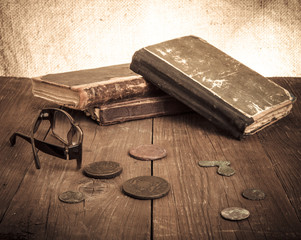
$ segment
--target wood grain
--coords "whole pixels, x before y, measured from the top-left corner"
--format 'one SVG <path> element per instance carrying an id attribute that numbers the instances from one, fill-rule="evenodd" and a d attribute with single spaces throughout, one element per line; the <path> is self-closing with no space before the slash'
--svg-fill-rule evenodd
<path id="1" fill-rule="evenodd" d="M 194 114 L 190 114 L 174 117 L 156 118 L 154 124 L 154 143 L 166 147 L 169 156 L 161 161 L 154 162 L 154 175 L 163 176 L 171 183 L 172 191 L 167 197 L 154 202 L 154 239 L 231 239 L 235 238 L 254 239 L 295 239 L 300 237 L 300 177 L 299 172 L 297 144 L 300 146 L 300 126 L 297 122 L 301 112 L 296 108 L 293 114 L 277 123 L 270 128 L 263 130 L 261 134 L 252 136 L 240 141 L 234 140 L 229 138 L 204 119 Z M 201 160 L 226 160 L 231 162 L 231 166 L 236 170 L 236 174 L 231 177 L 222 177 L 216 173 L 217 168 L 200 168 L 197 163 Z M 239 222 L 230 222 L 220 217 L 220 212 L 223 208 L 236 206 L 248 209 L 251 213 L 250 219 Z M 241 195 L 242 191 L 248 188 L 260 188 L 268 195 L 264 201 L 252 201 L 244 199 Z M 296 126 L 286 130 L 290 134 L 283 134 L 282 130 L 285 125 Z M 294 119 L 294 124 L 290 123 Z M 291 146 L 289 150 L 287 144 Z"/>
<path id="2" fill-rule="evenodd" d="M 149 238 L 151 207 L 150 201 L 136 201 L 122 194 L 120 189 L 123 182 L 129 178 L 139 175 L 150 175 L 150 163 L 142 163 L 128 157 L 127 152 L 134 140 L 143 142 L 150 140 L 151 132 L 151 122 L 148 120 L 140 122 L 140 126 L 135 123 L 137 135 L 128 132 L 132 129 L 131 123 L 115 128 L 100 128 L 97 124 L 91 125 L 90 119 L 80 119 L 80 123 L 85 134 L 83 160 L 84 165 L 97 161 L 111 160 L 119 162 L 123 167 L 123 173 L 114 179 L 104 180 L 98 180 L 85 177 L 81 171 L 76 171 L 75 161 L 67 161 L 40 154 L 40 159 L 43 165 L 41 170 L 31 169 L 31 174 L 26 175 L 21 188 L 13 200 L 13 207 L 7 211 L 7 216 L 12 216 L 4 219 L 2 224 L 9 226 L 13 223 L 18 224 L 20 233 L 25 233 L 33 235 L 39 239 L 56 239 L 61 238 L 84 239 L 122 239 L 124 235 L 132 239 L 136 236 L 145 239 Z M 78 204 L 66 204 L 59 201 L 58 197 L 60 193 L 68 190 L 85 192 L 86 202 Z M 25 204 L 34 212 L 22 212 Z M 145 130 L 144 135 L 140 134 L 141 128 Z M 121 137 L 115 139 L 116 135 Z M 34 199 L 29 197 L 34 195 Z M 25 198 L 26 202 L 21 200 Z"/>
<path id="3" fill-rule="evenodd" d="M 30 144 L 18 138 L 15 147 L 8 145 L 8 139 L 13 132 L 19 131 L 29 135 L 34 120 L 41 107 L 50 106 L 47 102 L 33 98 L 29 81 L 12 78 L 0 78 L 1 139 L 0 178 L 0 239 L 301 239 L 301 231 L 300 144 L 300 105 L 298 99 L 290 115 L 255 135 L 239 141 L 234 139 L 195 113 L 135 121 L 109 126 L 100 126 L 80 112 L 74 110 L 69 112 L 80 125 L 84 132 L 83 153 L 83 166 L 96 161 L 106 160 L 119 162 L 123 168 L 122 174 L 116 178 L 104 180 L 88 178 L 76 169 L 76 161 L 67 161 L 39 152 L 41 167 L 40 171 L 35 168 Z M 171 184 L 171 190 L 167 196 L 154 200 L 137 200 L 124 195 L 121 190 L 122 183 L 133 177 L 152 174 L 164 178 Z M 128 154 L 129 148 L 142 144 L 153 143 L 167 149 L 167 157 L 152 163 L 133 159 Z M 199 160 L 228 160 L 237 173 L 229 178 L 217 175 L 215 167 L 202 168 L 197 165 Z M 247 220 L 235 222 L 225 220 L 219 215 L 222 209 L 235 206 L 246 208 L 252 213 Z M 87 200 L 78 204 L 67 204 L 59 201 L 58 195 L 66 190 L 80 191 L 85 194 Z M 274 80 L 300 98 L 301 79 L 275 78 Z M 266 192 L 266 199 L 259 201 L 250 201 L 241 196 L 242 191 L 248 188 L 258 188 Z M 42 132 L 37 137 L 43 136 L 48 126 L 41 125 Z M 48 134 L 46 140 L 52 142 L 54 137 Z"/>
<path id="4" fill-rule="evenodd" d="M 301 158 L 301 124 L 300 120 L 301 114 L 301 105 L 299 104 L 301 97 L 301 78 L 296 79 L 293 82 L 291 78 L 273 78 L 271 79 L 288 90 L 289 88 L 293 95 L 297 97 L 297 100 L 292 110 L 292 113 L 276 125 L 271 126 L 269 131 L 264 131 L 259 133 L 258 136 L 267 155 L 272 163 L 273 168 L 279 178 L 288 198 L 295 210 L 300 221 L 301 219 L 301 191 L 300 187 L 301 177 L 300 173 L 301 171 L 301 166 L 300 162 Z"/>
<path id="5" fill-rule="evenodd" d="M 30 134 L 33 122 L 39 109 L 46 105 L 45 101 L 36 102 L 31 93 L 31 84 L 29 79 L 8 78 L 0 78 L 0 113 L 1 132 L 0 147 L 1 145 L 0 154 L 1 158 L 0 163 L 1 164 L 0 171 L 1 202 L 0 207 L 0 222 L 6 213 L 7 209 L 10 205 L 13 197 L 19 189 L 22 182 L 31 165 L 33 165 L 33 157 L 30 144 L 18 138 L 15 146 L 11 147 L 9 143 L 9 138 L 14 132 L 19 131 L 26 134 Z"/>
<path id="6" fill-rule="evenodd" d="M 121 193 L 121 186 L 123 182 L 132 177 L 151 174 L 151 163 L 135 160 L 128 156 L 128 151 L 134 144 L 151 143 L 152 119 L 136 122 L 131 122 L 113 127 L 100 127 L 90 119 L 85 117 L 83 112 L 70 112 L 80 124 L 84 132 L 83 165 L 96 161 L 108 160 L 119 162 L 123 167 L 123 173 L 114 179 L 104 180 L 98 180 L 85 177 L 81 171 L 76 171 L 76 161 L 67 161 L 39 152 L 41 166 L 40 170 L 35 169 L 32 158 L 31 148 L 29 144 L 26 157 L 31 159 L 26 171 L 19 175 L 22 180 L 19 184 L 14 196 L 10 200 L 9 206 L 2 205 L 5 213 L 2 219 L 0 229 L 1 236 L 17 238 L 29 238 L 33 236 L 37 239 L 60 239 L 64 238 L 81 239 L 121 239 L 125 236 L 130 239 L 139 238 L 148 239 L 150 235 L 151 213 L 151 202 L 134 200 Z M 86 198 L 85 203 L 75 204 L 66 204 L 59 201 L 58 194 L 68 190 L 85 192 Z M 10 169 L 15 172 L 10 177 L 16 176 L 16 169 Z M 46 141 L 53 141 L 50 135 Z"/>

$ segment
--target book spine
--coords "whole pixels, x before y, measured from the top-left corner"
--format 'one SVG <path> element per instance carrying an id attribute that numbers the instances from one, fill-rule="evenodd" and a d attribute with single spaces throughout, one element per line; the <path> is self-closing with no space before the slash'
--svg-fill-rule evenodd
<path id="1" fill-rule="evenodd" d="M 111 81 L 106 82 L 108 83 L 103 84 L 87 86 L 84 88 L 73 88 L 72 91 L 78 91 L 80 99 L 78 104 L 77 108 L 82 110 L 91 106 L 119 101 L 120 100 L 130 98 L 151 96 L 161 94 L 163 94 L 163 92 L 152 84 L 146 81 L 141 77 L 133 77 L 129 79 L 118 78 Z"/>
<path id="2" fill-rule="evenodd" d="M 247 118 L 239 112 L 234 110 L 224 102 L 214 96 L 205 89 L 201 89 L 196 86 L 185 86 L 180 83 L 185 83 L 189 85 L 191 81 L 185 76 L 178 72 L 172 77 L 163 74 L 160 70 L 162 68 L 167 72 L 175 72 L 173 68 L 165 62 L 153 57 L 149 52 L 144 49 L 141 49 L 134 54 L 130 68 L 135 72 L 143 76 L 145 79 L 150 81 L 158 87 L 187 105 L 213 123 L 229 132 L 235 137 L 239 139 L 243 137 L 246 126 L 252 123 L 254 119 Z M 177 81 L 174 79 L 180 79 L 183 81 Z"/>
<path id="3" fill-rule="evenodd" d="M 191 112 L 190 108 L 173 98 L 166 95 L 167 96 L 158 97 L 144 98 L 128 100 L 120 102 L 102 105 L 98 107 L 91 108 L 88 110 L 86 110 L 86 114 L 96 121 L 101 125 L 110 125 L 127 121 L 143 119 L 162 116 L 179 114 L 182 113 Z"/>

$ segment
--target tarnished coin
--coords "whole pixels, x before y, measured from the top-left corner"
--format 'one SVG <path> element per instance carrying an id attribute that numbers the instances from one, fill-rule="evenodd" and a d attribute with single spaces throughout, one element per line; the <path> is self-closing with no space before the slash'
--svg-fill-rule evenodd
<path id="1" fill-rule="evenodd" d="M 265 193 L 262 191 L 258 189 L 247 189 L 242 192 L 242 196 L 246 198 L 246 199 L 253 200 L 261 200 L 265 198 Z"/>
<path id="2" fill-rule="evenodd" d="M 217 162 L 217 166 L 230 166 L 230 161 L 215 161 Z"/>
<path id="3" fill-rule="evenodd" d="M 129 196 L 134 198 L 146 200 L 147 199 L 155 199 L 160 198 L 168 194 L 168 193 L 170 189 L 170 184 L 164 179 L 159 177 L 153 176 L 140 176 L 128 180 L 123 184 L 122 189 L 125 194 Z"/>
<path id="4" fill-rule="evenodd" d="M 231 176 L 235 174 L 235 170 L 232 168 L 226 165 L 222 165 L 218 168 L 217 172 L 219 172 L 217 173 L 223 176 Z"/>
<path id="5" fill-rule="evenodd" d="M 83 169 L 84 174 L 88 176 L 89 177 L 96 178 L 100 178 L 104 179 L 113 178 L 121 174 L 122 170 L 122 168 L 119 163 L 111 161 L 98 161 L 100 162 L 95 162 L 88 165 Z"/>
<path id="6" fill-rule="evenodd" d="M 130 149 L 129 154 L 132 157 L 139 160 L 157 160 L 166 157 L 167 153 L 165 149 L 159 146 L 151 144 L 147 144 L 145 145 L 141 145 L 137 147 Z"/>
<path id="7" fill-rule="evenodd" d="M 66 203 L 77 203 L 82 202 L 85 198 L 83 193 L 79 192 L 69 191 L 68 191 L 61 193 L 59 196 L 59 200 Z"/>
<path id="8" fill-rule="evenodd" d="M 199 161 L 199 166 L 204 167 L 218 167 L 224 165 L 225 165 L 229 166 L 230 164 L 230 162 L 228 161 Z"/>
<path id="9" fill-rule="evenodd" d="M 250 212 L 247 210 L 242 208 L 236 207 L 231 207 L 229 208 L 223 209 L 221 212 L 221 216 L 226 219 L 229 220 L 233 220 L 233 221 L 246 219 L 247 218 L 250 216 Z"/>

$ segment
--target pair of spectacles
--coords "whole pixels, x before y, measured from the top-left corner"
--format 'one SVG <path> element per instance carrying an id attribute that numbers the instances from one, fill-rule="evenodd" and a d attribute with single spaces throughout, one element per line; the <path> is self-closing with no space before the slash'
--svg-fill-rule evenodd
<path id="1" fill-rule="evenodd" d="M 19 132 L 15 132 L 9 139 L 12 146 L 15 146 L 17 136 L 22 138 L 31 144 L 36 168 L 39 169 L 41 167 L 39 158 L 37 154 L 37 149 L 43 152 L 60 158 L 69 160 L 73 159 L 77 159 L 77 168 L 80 169 L 82 164 L 82 149 L 83 133 L 81 128 L 67 112 L 61 109 L 55 108 L 48 108 L 40 111 L 38 116 L 34 123 L 31 136 L 28 136 Z M 40 125 L 43 120 L 48 120 L 50 123 L 50 128 L 53 135 L 62 144 L 58 145 L 54 144 L 43 141 L 36 138 L 35 139 L 35 135 L 38 130 Z"/>

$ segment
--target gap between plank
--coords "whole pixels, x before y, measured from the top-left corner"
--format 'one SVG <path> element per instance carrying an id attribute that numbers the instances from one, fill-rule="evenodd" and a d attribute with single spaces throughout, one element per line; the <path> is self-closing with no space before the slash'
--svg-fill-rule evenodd
<path id="1" fill-rule="evenodd" d="M 153 200 L 151 200 L 151 219 L 150 240 L 153 240 L 154 232 L 154 228 L 153 219 L 154 221 L 153 214 L 154 208 L 153 204 Z M 152 118 L 152 128 L 151 143 L 152 145 L 154 142 L 154 118 Z M 153 161 L 151 161 L 151 176 L 153 176 Z"/>

